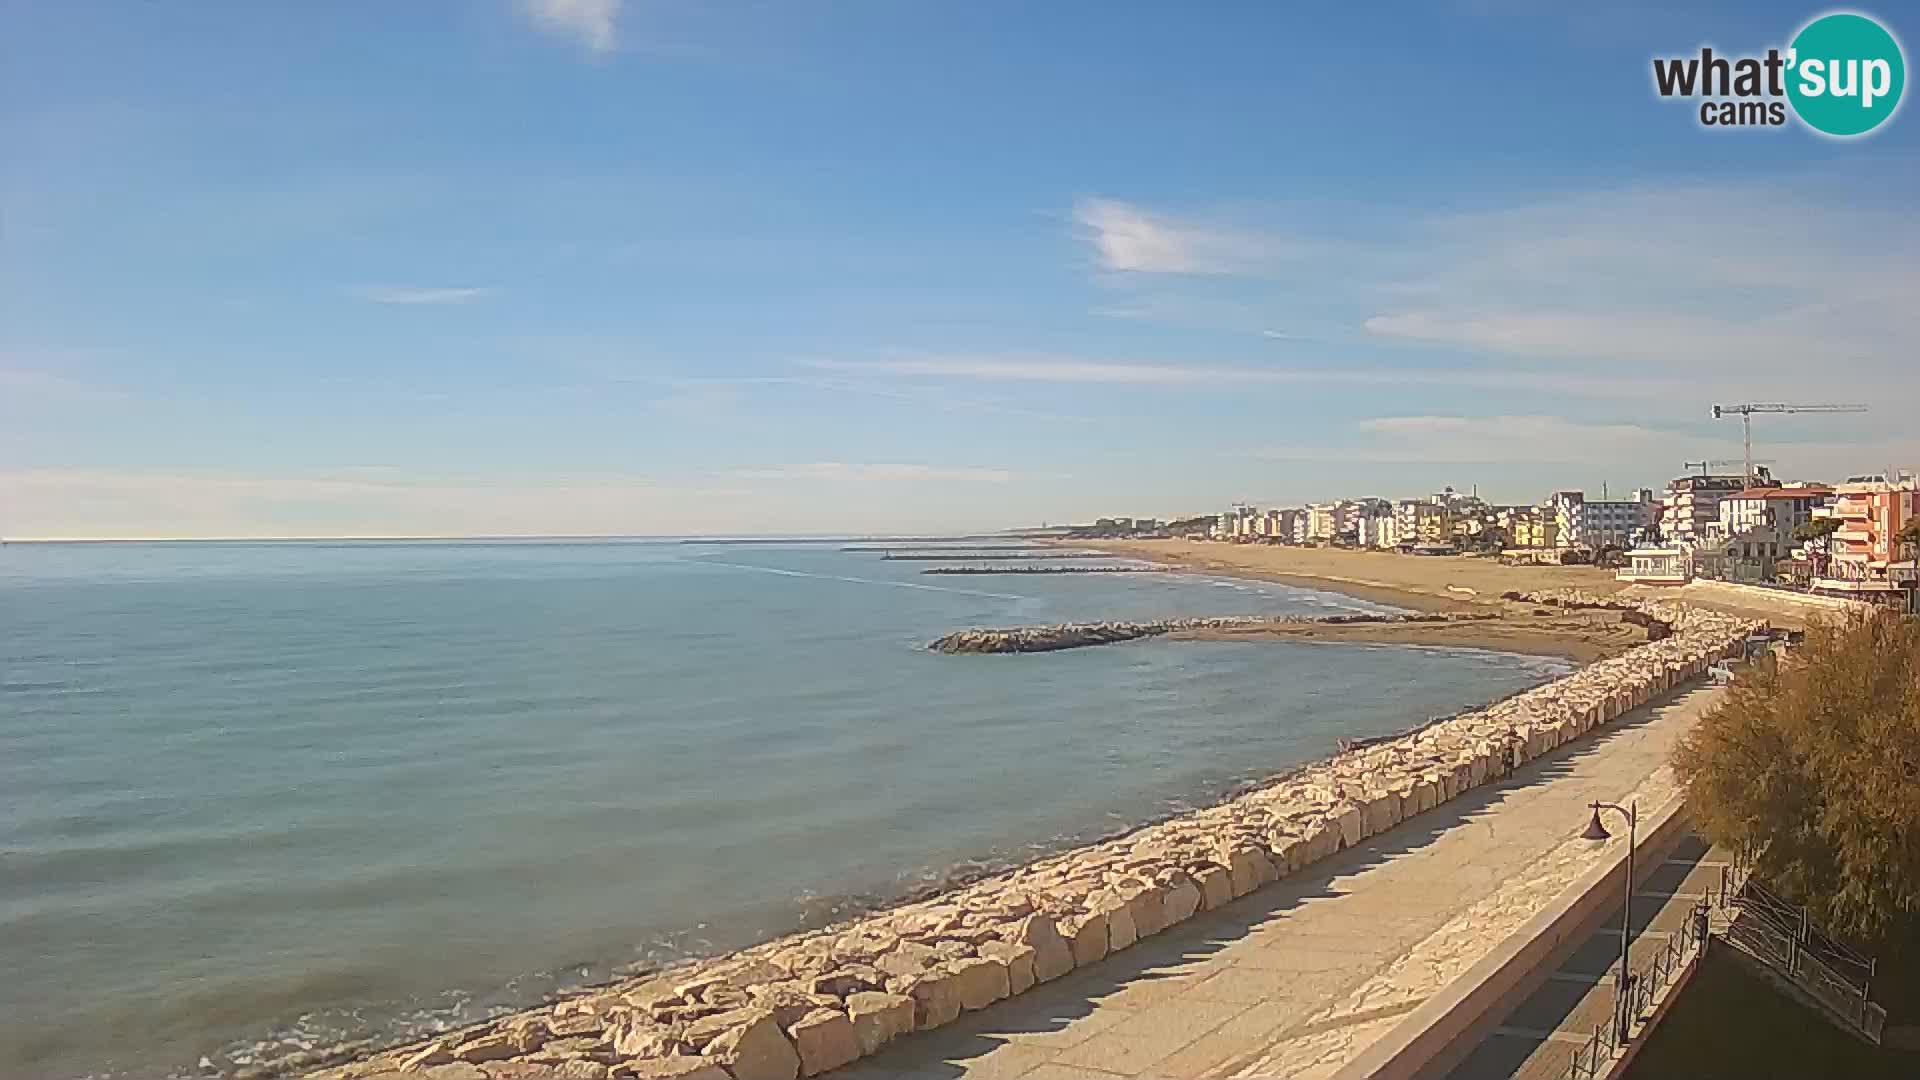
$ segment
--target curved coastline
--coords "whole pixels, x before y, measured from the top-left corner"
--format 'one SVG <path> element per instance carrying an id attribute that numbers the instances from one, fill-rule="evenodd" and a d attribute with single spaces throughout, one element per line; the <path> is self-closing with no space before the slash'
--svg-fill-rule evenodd
<path id="1" fill-rule="evenodd" d="M 1668 635 L 1514 696 L 1269 777 L 1214 805 L 833 927 L 786 936 L 732 954 L 597 988 L 410 1046 L 366 1056 L 310 1074 L 317 1080 L 356 1080 L 441 1066 L 514 1067 L 500 1075 L 584 1077 L 675 1076 L 715 1080 L 812 1075 L 870 1054 L 893 1038 L 929 1029 L 1100 958 L 1205 909 L 1218 906 L 1453 797 L 1632 709 L 1736 649 L 1752 622 L 1677 605 L 1567 593 L 1521 597 L 1526 604 L 1637 611 Z M 325 1052 L 263 1068 L 254 1075 L 279 1075 L 342 1059 Z"/>

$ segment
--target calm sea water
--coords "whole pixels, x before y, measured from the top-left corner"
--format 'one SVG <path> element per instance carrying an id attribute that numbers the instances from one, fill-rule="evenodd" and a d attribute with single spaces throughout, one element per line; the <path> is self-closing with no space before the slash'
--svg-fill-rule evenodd
<path id="1" fill-rule="evenodd" d="M 966 862 L 1020 859 L 1206 798 L 1234 782 L 1330 752 L 1339 736 L 1384 733 L 1538 681 L 1558 670 L 1551 662 L 1483 652 L 1337 645 L 1145 642 L 1037 656 L 951 657 L 924 652 L 925 641 L 960 626 L 1191 614 L 1329 612 L 1368 605 L 1286 586 L 1179 576 L 938 577 L 829 544 L 725 546 L 663 542 L 6 545 L 0 559 L 0 1077 L 194 1076 L 288 1047 L 430 1029 L 632 965 L 731 946 L 898 896 Z"/>

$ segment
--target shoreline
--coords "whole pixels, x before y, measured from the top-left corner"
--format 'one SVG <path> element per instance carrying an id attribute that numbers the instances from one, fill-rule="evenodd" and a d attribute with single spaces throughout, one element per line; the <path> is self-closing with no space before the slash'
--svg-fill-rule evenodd
<path id="1" fill-rule="evenodd" d="M 894 1038 L 943 1026 L 969 1012 L 1101 959 L 1201 911 L 1218 907 L 1427 810 L 1637 708 L 1736 649 L 1750 622 L 1678 604 L 1625 602 L 1675 633 L 1499 700 L 1251 782 L 1211 805 L 1009 869 L 985 869 L 976 879 L 819 930 L 792 933 L 733 953 L 594 988 L 413 1044 L 369 1054 L 365 1047 L 281 1062 L 264 1076 L 322 1067 L 313 1080 L 352 1080 L 461 1063 L 524 1063 L 534 1076 L 740 1078 L 811 1076 L 869 1055 Z M 1578 593 L 1527 600 L 1576 607 L 1608 604 L 1605 599 Z"/>

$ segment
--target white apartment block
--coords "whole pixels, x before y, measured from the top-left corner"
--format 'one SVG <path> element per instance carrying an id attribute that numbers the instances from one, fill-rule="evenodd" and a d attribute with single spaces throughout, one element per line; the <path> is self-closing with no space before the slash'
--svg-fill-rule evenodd
<path id="1" fill-rule="evenodd" d="M 1562 491 L 1554 493 L 1549 503 L 1556 520 L 1559 546 L 1595 549 L 1606 546 L 1631 547 L 1640 532 L 1659 520 L 1661 507 L 1651 489 L 1638 489 L 1629 500 L 1588 500 L 1581 491 Z"/>
<path id="2" fill-rule="evenodd" d="M 1719 501 L 1717 521 L 1708 529 L 1714 539 L 1729 539 L 1758 529 L 1775 528 L 1785 535 L 1814 518 L 1814 509 L 1828 505 L 1834 495 L 1830 489 L 1815 485 L 1751 488 L 1729 494 Z"/>

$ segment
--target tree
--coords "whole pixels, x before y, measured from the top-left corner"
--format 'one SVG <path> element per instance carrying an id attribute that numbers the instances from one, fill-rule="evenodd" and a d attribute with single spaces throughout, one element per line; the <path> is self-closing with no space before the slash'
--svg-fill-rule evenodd
<path id="1" fill-rule="evenodd" d="M 1907 520 L 1904 526 L 1895 534 L 1894 539 L 1896 543 L 1906 550 L 1906 558 L 1920 558 L 1920 515 Z"/>
<path id="2" fill-rule="evenodd" d="M 1823 543 L 1840 528 L 1841 523 L 1839 519 L 1831 517 L 1810 519 L 1795 527 L 1791 535 L 1793 540 L 1799 543 Z"/>
<path id="3" fill-rule="evenodd" d="M 1809 625 L 1803 646 L 1782 662 L 1767 657 L 1752 665 L 1676 749 L 1673 763 L 1687 790 L 1689 808 L 1699 828 L 1716 843 L 1757 852 L 1756 872 L 1761 879 L 1807 906 L 1827 930 L 1872 943 L 1920 914 L 1920 621 L 1884 612 Z"/>

